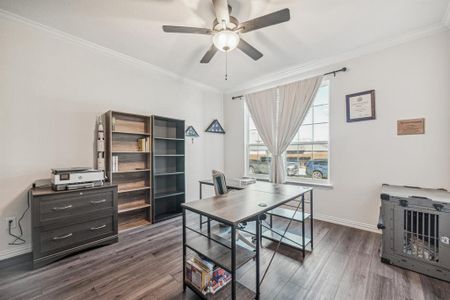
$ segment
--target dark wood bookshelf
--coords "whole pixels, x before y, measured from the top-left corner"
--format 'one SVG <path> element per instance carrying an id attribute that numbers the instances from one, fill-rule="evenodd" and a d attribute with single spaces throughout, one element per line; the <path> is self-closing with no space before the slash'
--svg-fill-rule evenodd
<path id="1" fill-rule="evenodd" d="M 152 181 L 153 202 L 152 207 L 153 217 L 153 221 L 157 222 L 180 216 L 182 211 L 181 204 L 185 202 L 185 131 L 185 124 L 183 120 L 176 119 L 158 116 L 152 116 L 152 135 L 153 139 L 152 144 L 153 164 Z"/>
<path id="2" fill-rule="evenodd" d="M 152 149 L 151 118 L 150 116 L 114 111 L 109 111 L 104 114 L 105 126 L 105 140 L 106 150 L 105 161 L 108 180 L 118 185 L 119 231 L 153 223 L 152 222 L 152 163 L 153 161 L 150 149 Z M 148 149 L 141 149 L 139 145 L 138 140 L 143 138 L 149 138 Z M 113 156 L 118 156 L 118 161 L 117 168 L 113 168 Z"/>

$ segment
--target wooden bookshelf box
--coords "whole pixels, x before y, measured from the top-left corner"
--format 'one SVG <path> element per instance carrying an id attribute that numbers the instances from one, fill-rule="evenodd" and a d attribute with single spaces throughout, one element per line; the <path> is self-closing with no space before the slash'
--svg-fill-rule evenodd
<path id="1" fill-rule="evenodd" d="M 154 164 L 154 171 L 156 176 L 169 173 L 179 173 L 184 172 L 185 162 L 185 157 L 183 156 L 155 156 L 154 159 L 155 163 Z"/>
<path id="2" fill-rule="evenodd" d="M 161 138 L 155 137 L 154 142 L 155 143 L 154 152 L 155 155 L 184 155 L 185 148 L 184 142 L 185 144 L 184 139 L 173 139 Z"/>
<path id="3" fill-rule="evenodd" d="M 182 194 L 174 195 L 161 198 L 156 198 L 155 201 L 156 205 L 155 214 L 155 222 L 161 221 L 178 216 L 182 213 L 181 205 L 185 200 L 184 193 Z"/>
<path id="4" fill-rule="evenodd" d="M 159 176 L 155 176 L 154 181 L 155 198 L 162 194 L 174 193 L 183 192 L 185 191 L 185 181 L 184 172 L 183 174 L 167 175 Z"/>
<path id="5" fill-rule="evenodd" d="M 105 122 L 106 170 L 109 180 L 113 183 L 118 185 L 119 217 L 119 230 L 122 230 L 151 223 L 152 221 L 152 160 L 152 151 L 151 117 L 147 116 L 114 111 L 110 111 L 104 114 Z"/>
<path id="6" fill-rule="evenodd" d="M 148 138 L 150 137 L 148 135 L 127 133 L 127 134 L 122 133 L 114 132 L 114 137 L 112 141 L 112 152 L 121 153 L 131 152 L 129 153 L 139 152 L 146 153 L 150 152 L 151 146 L 151 142 L 149 138 L 149 147 L 147 150 L 139 148 L 138 140 Z"/>
<path id="7" fill-rule="evenodd" d="M 153 120 L 153 136 L 157 138 L 162 138 L 177 139 L 184 140 L 184 121 L 157 116 L 154 116 Z"/>
<path id="8" fill-rule="evenodd" d="M 150 155 L 142 153 L 113 153 L 113 156 L 118 156 L 118 170 L 111 173 L 119 173 L 146 172 L 150 172 L 151 159 Z"/>
<path id="9" fill-rule="evenodd" d="M 121 132 L 125 133 L 138 134 L 150 134 L 151 130 L 150 131 L 150 126 L 149 117 L 135 114 L 115 112 L 111 112 L 111 127 L 112 131 L 120 133 Z"/>
<path id="10" fill-rule="evenodd" d="M 129 191 L 138 190 L 146 187 L 150 189 L 150 172 L 144 172 L 132 172 L 128 173 L 124 172 L 117 173 L 113 173 L 112 179 L 114 183 L 118 185 L 118 192 L 121 193 Z"/>

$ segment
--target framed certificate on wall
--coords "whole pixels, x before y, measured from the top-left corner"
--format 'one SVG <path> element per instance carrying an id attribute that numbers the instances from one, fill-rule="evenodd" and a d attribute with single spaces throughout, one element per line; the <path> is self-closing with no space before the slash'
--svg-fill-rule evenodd
<path id="1" fill-rule="evenodd" d="M 371 90 L 348 95 L 346 97 L 346 104 L 347 122 L 354 122 L 367 120 L 371 120 L 376 118 L 375 113 L 375 90 Z"/>

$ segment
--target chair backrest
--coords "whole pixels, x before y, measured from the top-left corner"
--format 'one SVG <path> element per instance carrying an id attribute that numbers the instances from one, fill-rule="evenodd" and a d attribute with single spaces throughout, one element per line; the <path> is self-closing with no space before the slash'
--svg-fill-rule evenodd
<path id="1" fill-rule="evenodd" d="M 212 177 L 214 185 L 216 195 L 222 195 L 228 193 L 228 189 L 226 185 L 225 174 L 219 171 L 213 170 L 212 173 Z"/>

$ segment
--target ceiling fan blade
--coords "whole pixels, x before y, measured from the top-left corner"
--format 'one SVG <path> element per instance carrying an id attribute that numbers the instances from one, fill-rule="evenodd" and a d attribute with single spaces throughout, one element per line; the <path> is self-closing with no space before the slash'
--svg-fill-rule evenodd
<path id="1" fill-rule="evenodd" d="M 216 16 L 217 20 L 219 24 L 223 24 L 222 23 L 224 20 L 227 26 L 230 22 L 230 20 L 228 4 L 227 0 L 213 0 L 213 3 Z"/>
<path id="2" fill-rule="evenodd" d="M 208 50 L 203 57 L 200 62 L 204 64 L 209 63 L 212 58 L 216 53 L 219 50 L 213 45 L 211 45 L 211 46 Z"/>
<path id="3" fill-rule="evenodd" d="M 242 30 L 239 32 L 244 33 L 249 32 L 255 30 L 266 27 L 285 22 L 290 20 L 290 12 L 288 8 L 269 14 L 241 23 L 238 27 Z"/>
<path id="4" fill-rule="evenodd" d="M 241 38 L 237 47 L 243 52 L 249 56 L 255 61 L 259 59 L 264 55 L 244 40 Z"/>
<path id="5" fill-rule="evenodd" d="M 162 27 L 164 32 L 173 33 L 180 33 L 197 34 L 201 34 L 210 35 L 213 33 L 212 30 L 205 28 L 190 27 L 184 26 L 163 25 Z"/>

